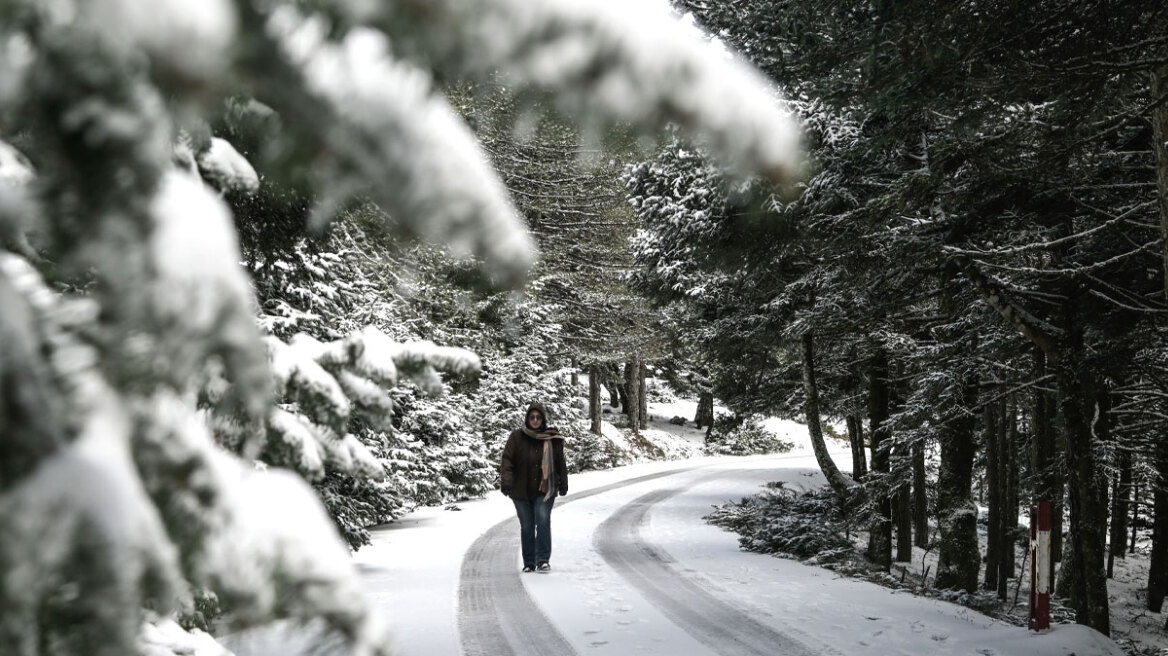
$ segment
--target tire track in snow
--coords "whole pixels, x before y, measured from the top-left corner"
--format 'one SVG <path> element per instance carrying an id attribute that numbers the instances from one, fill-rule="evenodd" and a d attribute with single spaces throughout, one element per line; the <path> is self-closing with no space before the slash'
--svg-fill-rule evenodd
<path id="1" fill-rule="evenodd" d="M 688 488 L 678 487 L 650 492 L 625 505 L 600 525 L 594 537 L 594 546 L 606 562 L 660 610 L 669 619 L 707 647 L 724 656 L 816 656 L 824 653 L 824 649 L 812 649 L 794 638 L 754 619 L 751 614 L 722 600 L 696 581 L 671 565 L 675 560 L 663 550 L 648 543 L 640 533 L 652 506 L 680 493 Z"/>
<path id="2" fill-rule="evenodd" d="M 474 542 L 464 558 L 460 574 L 458 619 L 463 653 L 472 656 L 501 656 L 535 654 L 571 655 L 576 653 L 528 595 L 519 577 L 515 563 L 519 540 L 512 521 L 508 520 L 495 525 Z"/>
<path id="3" fill-rule="evenodd" d="M 493 526 L 475 541 L 468 550 L 462 562 L 458 592 L 458 627 L 462 652 L 468 656 L 517 656 L 538 655 L 573 656 L 577 653 L 555 626 L 538 607 L 528 594 L 522 583 L 516 557 L 519 550 L 519 542 L 514 517 Z M 596 488 L 557 500 L 557 506 L 619 488 L 688 471 L 696 467 L 685 467 L 642 476 Z"/>

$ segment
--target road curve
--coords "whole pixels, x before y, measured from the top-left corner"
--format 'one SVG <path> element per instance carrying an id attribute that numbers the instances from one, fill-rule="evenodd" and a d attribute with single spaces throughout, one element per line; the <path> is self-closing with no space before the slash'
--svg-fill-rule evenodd
<path id="1" fill-rule="evenodd" d="M 823 649 L 812 649 L 790 636 L 754 619 L 748 610 L 733 606 L 703 587 L 698 580 L 678 570 L 672 565 L 675 561 L 669 554 L 647 542 L 641 534 L 641 528 L 646 522 L 649 509 L 692 486 L 690 485 L 652 491 L 628 503 L 601 524 L 594 536 L 594 547 L 608 564 L 675 624 L 716 653 L 726 656 L 815 656 L 823 653 Z"/>
<path id="2" fill-rule="evenodd" d="M 462 562 L 458 592 L 458 629 L 462 652 L 468 656 L 517 656 L 554 654 L 558 656 L 574 656 L 576 651 L 533 601 L 522 584 L 516 558 L 519 548 L 515 520 L 510 518 L 493 526 L 475 541 L 468 550 Z M 557 500 L 557 506 L 622 487 L 691 470 L 692 466 L 647 475 L 600 487 Z"/>

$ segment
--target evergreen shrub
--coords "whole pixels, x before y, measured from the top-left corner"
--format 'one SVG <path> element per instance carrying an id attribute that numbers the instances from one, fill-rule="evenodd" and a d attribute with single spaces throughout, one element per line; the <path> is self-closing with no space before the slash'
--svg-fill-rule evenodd
<path id="1" fill-rule="evenodd" d="M 717 415 L 714 425 L 707 439 L 704 451 L 709 455 L 746 455 L 789 452 L 795 445 L 783 440 L 763 427 L 759 418 L 754 416 Z"/>
<path id="2" fill-rule="evenodd" d="M 802 561 L 811 560 L 817 563 L 834 563 L 851 559 L 855 554 L 855 547 L 844 535 L 844 515 L 829 489 L 822 489 L 800 494 L 779 484 L 761 494 L 717 507 L 706 519 L 710 523 L 738 533 L 740 545 L 750 551 L 773 554 Z"/>

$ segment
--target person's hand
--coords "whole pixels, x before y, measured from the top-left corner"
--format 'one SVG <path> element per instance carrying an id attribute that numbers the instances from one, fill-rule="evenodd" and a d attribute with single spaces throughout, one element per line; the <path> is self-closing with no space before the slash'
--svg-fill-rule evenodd
<path id="1" fill-rule="evenodd" d="M 567 488 L 562 488 L 564 489 L 559 490 L 559 496 L 566 496 L 568 491 Z"/>
<path id="2" fill-rule="evenodd" d="M 511 488 L 509 487 L 502 487 L 501 491 L 503 495 L 509 497 L 511 492 Z"/>

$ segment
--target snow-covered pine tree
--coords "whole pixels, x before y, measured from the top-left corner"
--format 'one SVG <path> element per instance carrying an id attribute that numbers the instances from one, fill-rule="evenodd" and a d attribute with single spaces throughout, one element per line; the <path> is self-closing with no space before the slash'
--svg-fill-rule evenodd
<path id="1" fill-rule="evenodd" d="M 295 146 L 287 155 L 306 169 L 318 226 L 355 197 L 375 202 L 399 231 L 479 256 L 495 282 L 517 285 L 534 260 L 529 239 L 469 132 L 429 84 L 428 65 L 447 78 L 504 71 L 513 90 L 553 94 L 567 113 L 600 126 L 626 120 L 653 131 L 672 119 L 708 138 L 712 148 L 745 167 L 784 180 L 798 167 L 795 128 L 762 79 L 737 62 L 711 55 L 671 24 L 605 5 L 507 0 L 439 2 L 418 13 L 406 3 L 230 1 L 178 2 L 5 0 L 0 8 L 0 132 L 26 155 L 32 172 L 0 175 L 0 231 L 6 251 L 0 258 L 0 396 L 0 472 L 0 644 L 14 655 L 114 655 L 175 649 L 173 617 L 215 605 L 230 625 L 252 625 L 276 618 L 319 618 L 357 654 L 388 654 L 387 641 L 364 604 L 346 552 L 314 494 L 297 473 L 251 466 L 277 440 L 290 447 L 284 460 L 306 472 L 364 469 L 368 454 L 346 437 L 355 416 L 384 414 L 385 386 L 406 378 L 436 390 L 437 370 L 473 368 L 475 359 L 465 352 L 393 341 L 383 332 L 361 329 L 324 340 L 264 341 L 255 323 L 255 302 L 226 203 L 193 172 L 198 170 L 220 188 L 255 187 L 245 168 L 199 127 L 228 97 L 251 96 L 277 117 Z M 643 25 L 663 25 L 648 49 Z M 24 166 L 5 146 L 4 168 Z"/>
<path id="2" fill-rule="evenodd" d="M 635 138 L 626 129 L 603 135 L 587 135 L 549 112 L 536 112 L 511 98 L 503 87 L 497 85 L 465 85 L 456 96 L 460 111 L 467 116 L 530 228 L 542 255 L 533 276 L 541 283 L 528 292 L 533 305 L 558 309 L 562 359 L 594 378 L 636 355 L 652 361 L 662 350 L 659 314 L 650 310 L 643 297 L 629 289 L 626 276 L 633 265 L 629 244 L 636 222 L 624 199 L 619 176 L 625 164 L 635 158 Z M 601 406 L 598 386 L 590 388 L 590 429 L 599 435 Z"/>
<path id="3" fill-rule="evenodd" d="M 823 165 L 804 198 L 830 191 L 839 202 L 816 209 L 819 218 L 836 219 L 838 248 L 821 253 L 823 261 L 848 262 L 847 285 L 870 290 L 853 330 L 882 337 L 867 371 L 870 406 L 885 409 L 869 416 L 893 430 L 876 434 L 895 452 L 909 432 L 941 446 L 937 507 L 942 567 L 937 584 L 969 588 L 976 585 L 979 560 L 970 485 L 979 468 L 974 457 L 986 416 L 981 406 L 1001 400 L 982 392 L 1032 388 L 1038 391 L 1027 412 L 1036 428 L 1034 494 L 1057 502 L 1068 483 L 1075 564 L 1067 569 L 1079 620 L 1107 632 L 1109 613 L 1104 569 L 1107 515 L 1105 481 L 1111 450 L 1100 436 L 1142 445 L 1141 427 L 1162 423 L 1154 411 L 1125 426 L 1134 414 L 1100 412 L 1104 407 L 1142 407 L 1161 367 L 1143 337 L 1159 320 L 1164 281 L 1148 271 L 1164 270 L 1163 249 L 1153 245 L 1164 234 L 1166 162 L 1163 146 L 1163 67 L 1168 6 L 1154 0 L 1123 3 L 1061 1 L 954 4 L 941 13 L 931 2 L 817 4 L 786 0 L 734 3 L 681 0 L 697 17 L 771 75 L 799 79 L 793 94 L 823 103 L 858 127 L 831 151 L 811 148 Z M 853 267 L 855 253 L 885 255 L 884 267 Z M 900 390 L 870 384 L 884 371 L 895 372 Z M 1068 449 L 1060 452 L 1051 431 L 1060 432 Z M 1155 567 L 1162 572 L 1167 538 Z M 1162 575 L 1150 588 L 1168 589 Z"/>

